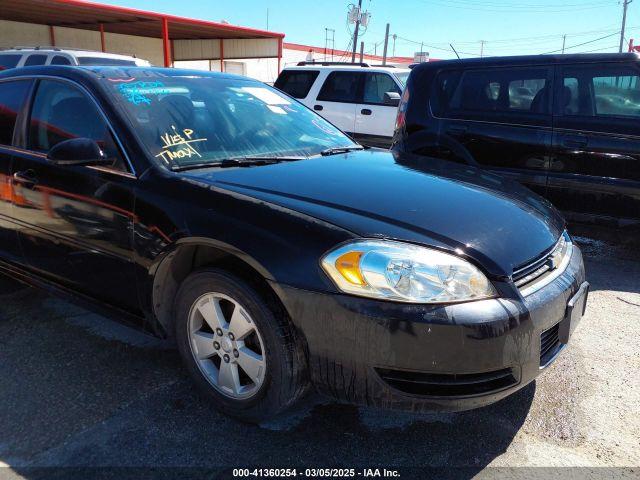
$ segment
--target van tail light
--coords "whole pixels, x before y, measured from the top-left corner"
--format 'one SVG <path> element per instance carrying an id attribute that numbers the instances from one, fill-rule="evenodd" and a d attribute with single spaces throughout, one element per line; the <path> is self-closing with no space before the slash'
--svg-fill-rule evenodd
<path id="1" fill-rule="evenodd" d="M 398 107 L 396 120 L 395 127 L 396 130 L 404 128 L 406 119 L 406 112 L 410 95 L 408 87 L 407 89 L 406 87 L 401 97 L 401 100 Z"/>

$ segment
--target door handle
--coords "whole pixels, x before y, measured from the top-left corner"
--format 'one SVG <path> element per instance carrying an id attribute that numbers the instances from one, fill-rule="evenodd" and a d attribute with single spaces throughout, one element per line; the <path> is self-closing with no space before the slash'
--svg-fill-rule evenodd
<path id="1" fill-rule="evenodd" d="M 314 105 L 313 109 L 317 111 L 321 111 L 323 110 L 323 106 L 321 105 Z"/>
<path id="2" fill-rule="evenodd" d="M 588 137 L 584 135 L 567 135 L 562 138 L 562 146 L 570 148 L 579 148 L 587 146 L 588 142 Z"/>
<path id="3" fill-rule="evenodd" d="M 368 109 L 362 109 L 361 112 L 362 115 L 370 115 L 372 114 L 372 110 Z"/>
<path id="4" fill-rule="evenodd" d="M 468 127 L 463 125 L 452 125 L 454 126 L 450 126 L 447 130 L 447 133 L 451 135 L 460 135 L 465 133 L 468 131 Z"/>
<path id="5" fill-rule="evenodd" d="M 35 172 L 31 168 L 27 170 L 21 171 L 14 173 L 13 178 L 20 184 L 28 188 L 34 188 L 38 181 Z"/>

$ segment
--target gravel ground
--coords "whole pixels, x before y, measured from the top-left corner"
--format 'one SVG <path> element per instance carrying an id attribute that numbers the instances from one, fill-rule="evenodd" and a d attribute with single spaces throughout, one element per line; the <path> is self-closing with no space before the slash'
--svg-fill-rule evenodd
<path id="1" fill-rule="evenodd" d="M 180 366 L 178 355 L 161 342 L 33 289 L 19 289 L 4 279 L 0 296 L 0 466 L 0 478 L 43 478 L 34 467 L 147 467 L 312 466 L 391 467 L 406 466 L 467 467 L 460 476 L 488 476 L 500 472 L 507 478 L 521 478 L 524 471 L 505 467 L 537 467 L 582 466 L 576 478 L 597 472 L 598 477 L 640 478 L 640 423 L 640 256 L 636 247 L 580 235 L 592 289 L 586 317 L 575 332 L 570 347 L 534 384 L 490 407 L 464 413 L 420 415 L 383 411 L 337 404 L 313 394 L 282 417 L 259 426 L 244 425 L 216 413 L 196 392 Z M 564 468 L 562 478 L 574 478 Z M 630 467 L 603 469 L 597 467 Z"/>

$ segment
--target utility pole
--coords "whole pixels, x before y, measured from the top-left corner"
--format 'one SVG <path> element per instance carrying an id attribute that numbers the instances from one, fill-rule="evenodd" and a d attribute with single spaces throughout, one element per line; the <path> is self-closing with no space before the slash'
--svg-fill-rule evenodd
<path id="1" fill-rule="evenodd" d="M 269 28 L 269 8 L 267 8 L 266 11 L 266 29 L 268 32 Z"/>
<path id="2" fill-rule="evenodd" d="M 388 47 L 389 33 L 390 25 L 388 22 L 386 25 L 385 39 L 384 41 L 383 56 L 383 60 L 382 65 L 385 66 L 387 62 L 387 55 Z"/>
<path id="3" fill-rule="evenodd" d="M 619 48 L 619 53 L 623 52 L 625 33 L 626 21 L 628 5 L 634 0 L 623 0 L 623 13 L 621 31 L 620 41 Z"/>
<path id="4" fill-rule="evenodd" d="M 487 41 L 481 40 L 480 41 L 480 56 L 482 59 L 484 52 L 484 46 L 486 42 Z"/>
<path id="5" fill-rule="evenodd" d="M 364 41 L 361 41 L 360 48 L 360 63 L 363 63 L 364 49 Z"/>
<path id="6" fill-rule="evenodd" d="M 357 45 L 359 29 L 361 18 L 362 0 L 358 0 L 358 14 L 356 20 L 354 32 L 353 44 L 352 59 L 352 63 L 355 63 L 355 61 Z"/>
<path id="7" fill-rule="evenodd" d="M 566 36 L 568 35 L 564 34 L 566 35 L 563 35 L 562 52 L 563 55 L 565 52 Z"/>

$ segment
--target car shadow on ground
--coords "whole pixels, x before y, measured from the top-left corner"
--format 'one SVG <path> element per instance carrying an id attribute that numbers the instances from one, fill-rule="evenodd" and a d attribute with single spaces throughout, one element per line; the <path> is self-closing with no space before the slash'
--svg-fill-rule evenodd
<path id="1" fill-rule="evenodd" d="M 467 466 L 464 476 L 472 476 L 505 451 L 525 420 L 535 395 L 535 383 L 495 405 L 474 411 L 448 414 L 413 414 L 337 404 L 314 393 L 280 417 L 258 426 L 243 424 L 217 413 L 196 391 L 180 365 L 178 354 L 165 344 L 29 287 L 16 291 L 14 284 L 4 282 L 5 292 L 0 294 L 0 353 L 0 461 L 10 466 L 14 474 L 34 479 L 44 472 L 34 467 L 197 467 L 208 468 L 262 466 L 358 467 Z M 68 477 L 70 472 L 46 469 L 46 476 Z"/>

